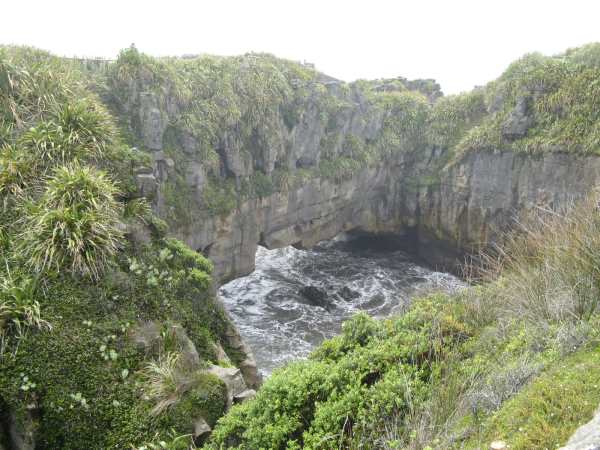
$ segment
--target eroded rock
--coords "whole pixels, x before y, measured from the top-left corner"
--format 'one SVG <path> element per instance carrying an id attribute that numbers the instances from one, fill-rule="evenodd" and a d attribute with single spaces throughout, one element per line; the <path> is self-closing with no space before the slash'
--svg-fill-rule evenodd
<path id="1" fill-rule="evenodd" d="M 144 197 L 150 200 L 154 199 L 158 188 L 158 183 L 154 175 L 150 173 L 141 173 L 136 175 L 135 176 L 135 181 L 139 196 Z"/>
<path id="2" fill-rule="evenodd" d="M 256 391 L 252 389 L 246 389 L 246 390 L 234 396 L 233 400 L 235 404 L 240 403 L 242 403 L 248 400 L 253 399 L 256 395 Z"/>
<path id="3" fill-rule="evenodd" d="M 502 133 L 505 138 L 509 140 L 514 140 L 526 136 L 528 130 L 533 126 L 534 122 L 533 116 L 529 112 L 529 99 L 526 97 L 519 97 L 514 108 L 510 113 L 508 117 L 502 125 Z"/>
<path id="4" fill-rule="evenodd" d="M 212 429 L 203 417 L 198 417 L 194 422 L 194 427 L 193 436 L 195 441 L 201 441 L 205 440 L 212 431 Z"/>
<path id="5" fill-rule="evenodd" d="M 333 308 L 333 303 L 328 299 L 328 295 L 326 291 L 316 286 L 303 286 L 298 292 L 312 305 L 317 306 L 329 311 Z"/>
<path id="6" fill-rule="evenodd" d="M 346 286 L 343 286 L 337 293 L 341 298 L 348 302 L 356 299 L 360 297 L 362 295 L 358 292 L 353 290 Z"/>
<path id="7" fill-rule="evenodd" d="M 223 381 L 227 388 L 228 397 L 227 406 L 228 410 L 232 405 L 235 397 L 248 390 L 240 369 L 236 368 L 224 367 L 213 365 L 206 372 L 214 375 Z"/>
<path id="8" fill-rule="evenodd" d="M 232 325 L 227 328 L 225 335 L 227 340 L 227 344 L 231 349 L 240 354 L 245 355 L 245 358 L 238 364 L 246 383 L 250 388 L 257 389 L 263 380 L 258 371 L 254 357 L 249 347 L 245 344 L 238 331 L 233 325 Z"/>

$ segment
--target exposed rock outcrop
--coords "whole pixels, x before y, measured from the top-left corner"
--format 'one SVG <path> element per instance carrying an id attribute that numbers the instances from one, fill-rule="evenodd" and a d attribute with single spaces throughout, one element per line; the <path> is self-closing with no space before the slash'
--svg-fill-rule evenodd
<path id="1" fill-rule="evenodd" d="M 315 286 L 310 285 L 302 287 L 299 291 L 299 294 L 303 296 L 312 305 L 320 307 L 328 311 L 333 307 L 332 303 L 328 299 L 328 295 L 326 291 L 322 289 Z"/>
<path id="2" fill-rule="evenodd" d="M 566 445 L 559 450 L 600 450 L 600 410 L 598 410 L 589 422 L 579 428 L 569 440 Z"/>
<path id="3" fill-rule="evenodd" d="M 248 390 L 240 369 L 236 368 L 227 368 L 213 365 L 208 369 L 208 373 L 214 375 L 223 381 L 227 388 L 228 399 L 227 404 L 227 410 L 232 406 L 235 398 L 239 402 L 251 397 L 250 390 Z"/>
<path id="4" fill-rule="evenodd" d="M 375 233 L 393 233 L 414 237 L 419 255 L 433 264 L 451 267 L 460 261 L 460 256 L 496 241 L 503 231 L 514 225 L 514 217 L 541 208 L 558 208 L 586 195 L 600 179 L 600 158 L 594 156 L 578 157 L 563 153 L 551 153 L 535 156 L 506 151 L 470 153 L 454 164 L 435 173 L 436 160 L 445 156 L 439 150 L 431 149 L 419 155 L 401 155 L 395 162 L 384 167 L 363 169 L 350 179 L 338 183 L 322 178 L 308 179 L 304 185 L 296 189 L 241 203 L 238 209 L 223 217 L 213 217 L 176 231 L 177 236 L 194 248 L 205 250 L 215 264 L 215 273 L 222 280 L 235 278 L 250 273 L 254 268 L 254 257 L 258 243 L 272 249 L 290 245 L 308 248 L 322 240 L 329 239 L 344 231 L 357 230 Z M 432 183 L 428 178 L 432 172 L 436 178 Z"/>

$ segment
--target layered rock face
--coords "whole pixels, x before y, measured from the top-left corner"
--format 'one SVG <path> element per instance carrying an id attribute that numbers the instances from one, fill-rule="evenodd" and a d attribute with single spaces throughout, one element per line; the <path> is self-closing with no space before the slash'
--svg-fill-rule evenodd
<path id="1" fill-rule="evenodd" d="M 139 191 L 153 198 L 156 211 L 170 222 L 170 232 L 213 260 L 216 278 L 226 281 L 252 272 L 257 245 L 275 248 L 290 245 L 308 247 L 345 231 L 383 233 L 405 238 L 430 263 L 452 268 L 461 256 L 497 241 L 518 216 L 540 209 L 557 209 L 585 195 L 596 185 L 600 172 L 600 159 L 556 147 L 536 154 L 514 151 L 513 142 L 524 139 L 536 122 L 532 101 L 540 96 L 540 90 L 519 91 L 518 97 L 500 89 L 489 103 L 480 90 L 454 100 L 461 109 L 445 109 L 451 102 L 439 108 L 439 87 L 430 80 L 409 81 L 402 79 L 346 84 L 297 65 L 265 56 L 248 56 L 237 59 L 178 63 L 185 83 L 164 69 L 142 68 L 128 81 L 114 81 L 111 100 L 134 134 L 153 155 L 154 167 L 138 174 Z M 484 120 L 499 122 L 500 139 L 495 145 L 481 144 L 457 152 L 454 136 L 463 137 Z"/>
<path id="2" fill-rule="evenodd" d="M 322 178 L 310 179 L 300 188 L 284 193 L 276 193 L 265 198 L 243 202 L 239 209 L 224 217 L 214 217 L 177 232 L 178 237 L 210 256 L 221 279 L 230 279 L 250 273 L 254 268 L 254 260 L 257 244 L 275 249 L 289 245 L 308 247 L 346 231 L 392 234 L 407 238 L 419 255 L 432 264 L 451 269 L 461 262 L 461 256 L 488 246 L 502 238 L 502 232 L 514 227 L 516 221 L 525 214 L 564 207 L 583 197 L 598 183 L 600 176 L 600 157 L 575 158 L 570 155 L 557 153 L 534 157 L 507 152 L 469 154 L 461 161 L 441 172 L 439 181 L 432 185 L 413 185 L 417 173 L 417 182 L 428 174 L 438 155 L 431 149 L 428 159 L 410 160 L 401 159 L 385 166 L 361 170 L 350 179 L 338 183 Z"/>
<path id="3" fill-rule="evenodd" d="M 594 156 L 578 157 L 564 153 L 550 153 L 534 156 L 505 151 L 469 153 L 458 162 L 443 169 L 439 175 L 439 183 L 432 186 L 418 188 L 416 192 L 407 193 L 401 181 L 397 183 L 392 204 L 398 221 L 408 226 L 415 226 L 418 231 L 419 251 L 423 257 L 434 263 L 450 266 L 460 261 L 460 255 L 477 251 L 501 240 L 503 232 L 515 227 L 515 221 L 544 210 L 559 210 L 586 196 L 598 183 L 600 176 L 600 158 Z"/>

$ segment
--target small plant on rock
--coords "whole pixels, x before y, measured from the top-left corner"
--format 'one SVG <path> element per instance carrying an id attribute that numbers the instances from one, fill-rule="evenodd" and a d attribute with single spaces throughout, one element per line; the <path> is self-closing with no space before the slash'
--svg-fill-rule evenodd
<path id="1" fill-rule="evenodd" d="M 180 353 L 167 353 L 155 361 L 151 361 L 145 368 L 142 373 L 143 378 L 145 381 L 145 393 L 150 399 L 155 401 L 155 405 L 151 411 L 153 415 L 157 416 L 179 400 L 180 395 L 186 390 L 187 385 L 182 378 L 182 373 L 179 367 Z"/>

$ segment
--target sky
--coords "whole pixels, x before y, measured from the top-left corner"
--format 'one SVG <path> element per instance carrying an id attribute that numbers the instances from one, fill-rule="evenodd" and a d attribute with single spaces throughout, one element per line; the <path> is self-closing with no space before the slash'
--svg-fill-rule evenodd
<path id="1" fill-rule="evenodd" d="M 360 0 L 211 0 L 94 0 L 1 0 L 0 44 L 30 45 L 48 50 L 59 55 L 115 58 L 119 50 L 134 43 L 139 50 L 156 56 L 206 53 L 224 55 L 235 55 L 252 51 L 272 53 L 280 57 L 314 63 L 320 71 L 345 81 L 402 76 L 409 78 L 436 78 L 445 93 L 458 93 L 493 80 L 513 61 L 528 52 L 537 51 L 547 54 L 556 54 L 569 48 L 600 40 L 600 0 Z"/>

